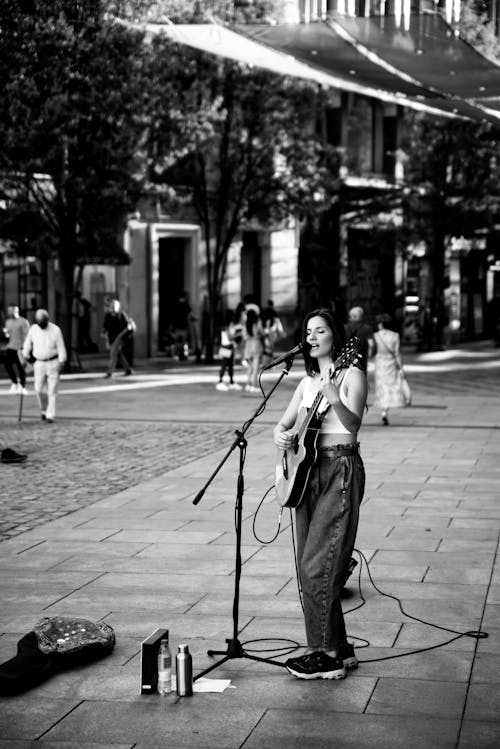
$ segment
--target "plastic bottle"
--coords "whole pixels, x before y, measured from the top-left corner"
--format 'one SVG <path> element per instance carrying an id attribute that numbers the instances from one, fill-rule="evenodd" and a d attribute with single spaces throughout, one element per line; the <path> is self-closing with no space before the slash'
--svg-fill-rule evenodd
<path id="1" fill-rule="evenodd" d="M 158 654 L 158 677 L 157 690 L 159 694 L 169 694 L 172 690 L 172 658 L 168 638 L 163 638 L 160 644 L 160 648 Z"/>
<path id="2" fill-rule="evenodd" d="M 193 692 L 192 665 L 192 657 L 186 644 L 179 645 L 178 652 L 176 656 L 176 670 L 177 694 L 180 696 L 191 696 Z"/>

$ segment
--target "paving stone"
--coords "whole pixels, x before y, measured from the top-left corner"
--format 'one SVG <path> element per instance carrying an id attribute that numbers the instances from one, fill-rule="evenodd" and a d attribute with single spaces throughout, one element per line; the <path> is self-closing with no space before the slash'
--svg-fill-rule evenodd
<path id="1" fill-rule="evenodd" d="M 423 681 L 406 677 L 403 679 L 387 678 L 383 677 L 378 680 L 366 710 L 367 713 L 402 715 L 422 715 L 426 718 L 461 718 L 467 691 L 467 685 L 463 683 L 454 684 L 447 681 Z"/>
<path id="2" fill-rule="evenodd" d="M 474 665 L 471 679 L 473 683 L 491 683 L 500 685 L 500 656 L 497 649 L 497 653 L 487 652 L 479 652 L 474 661 Z M 498 638 L 496 643 L 498 646 Z"/>
<path id="3" fill-rule="evenodd" d="M 131 703 L 103 701 L 96 703 L 84 702 L 46 734 L 46 738 L 54 741 L 71 740 L 76 736 L 87 742 L 123 742 L 131 739 L 135 744 L 147 738 L 147 742 L 164 742 L 168 739 L 171 745 L 180 748 L 216 746 L 220 749 L 233 749 L 241 744 L 262 718 L 263 710 L 249 706 L 237 707 L 230 711 L 224 711 L 224 731 L 220 726 L 220 711 L 225 703 L 223 695 L 199 695 L 190 700 L 165 699 L 158 695 L 153 695 Z"/>
<path id="4" fill-rule="evenodd" d="M 468 683 L 473 659 L 473 653 L 438 649 L 427 652 L 422 652 L 412 655 L 403 656 L 404 650 L 397 648 L 386 649 L 369 647 L 360 659 L 360 667 L 364 675 L 407 678 L 410 673 L 413 679 L 423 679 L 433 681 L 441 681 Z M 403 657 L 393 657 L 400 655 Z"/>
<path id="5" fill-rule="evenodd" d="M 500 744 L 500 722 L 495 723 L 481 722 L 473 720 L 465 720 L 463 722 L 457 749 L 496 749 Z"/>
<path id="6" fill-rule="evenodd" d="M 500 726 L 500 713 L 498 707 L 500 703 L 500 684 L 496 683 L 474 683 L 470 685 L 467 699 L 464 717 L 465 720 L 493 722 L 497 722 Z"/>
<path id="7" fill-rule="evenodd" d="M 311 714 L 307 712 L 293 709 L 285 710 L 272 709 L 267 712 L 245 744 L 245 749 L 303 749 L 306 736 L 309 746 L 319 749 L 331 749 L 333 740 L 337 746 L 347 749 L 356 749 L 369 745 L 370 749 L 430 749 L 455 749 L 459 726 L 459 720 L 432 719 L 424 720 L 420 717 L 383 716 L 363 715 L 338 712 Z"/>
<path id="8" fill-rule="evenodd" d="M 34 697 L 34 691 L 28 695 L 0 699 L 0 735 L 4 740 L 19 739 L 31 739 L 39 737 L 60 721 L 65 716 L 70 714 L 78 704 L 78 699 L 63 699 L 57 700 Z"/>

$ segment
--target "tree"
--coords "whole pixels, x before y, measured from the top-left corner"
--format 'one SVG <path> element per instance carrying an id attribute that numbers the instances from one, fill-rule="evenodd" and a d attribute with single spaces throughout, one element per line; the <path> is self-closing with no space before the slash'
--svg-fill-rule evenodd
<path id="1" fill-rule="evenodd" d="M 202 227 L 206 256 L 206 272 L 209 307 L 207 358 L 211 359 L 213 340 L 220 313 L 221 297 L 229 249 L 246 222 L 256 218 L 263 225 L 285 221 L 294 211 L 306 215 L 325 210 L 338 187 L 338 156 L 336 150 L 323 145 L 315 134 L 314 124 L 318 93 L 313 85 L 280 77 L 266 71 L 196 52 L 160 37 L 154 41 L 154 58 L 159 66 L 154 75 L 160 93 L 154 107 L 155 121 L 151 128 L 148 149 L 150 186 L 167 196 L 172 209 L 181 203 L 191 205 Z M 163 60 L 169 59 L 168 70 Z"/>
<path id="2" fill-rule="evenodd" d="M 463 120 L 446 120 L 405 110 L 405 141 L 402 145 L 408 157 L 405 179 L 406 183 L 403 204 L 405 215 L 402 238 L 405 244 L 424 240 L 429 249 L 432 267 L 431 310 L 437 321 L 437 346 L 441 345 L 444 321 L 445 261 L 446 250 L 451 236 L 469 237 L 489 229 L 497 222 L 500 211 L 500 152 L 498 142 L 498 131 L 493 125 Z M 477 48 L 479 52 L 496 62 L 500 61 L 500 48 L 491 26 L 476 0 L 470 0 L 462 6 L 460 29 L 462 37 Z"/>
<path id="3" fill-rule="evenodd" d="M 134 158 L 145 127 L 144 113 L 149 81 L 141 33 L 116 24 L 106 13 L 111 5 L 100 0 L 30 0 L 6 0 L 0 6 L 0 72 L 4 94 L 0 101 L 0 180 L 5 207 L 0 218 L 0 236 L 12 239 L 20 252 L 36 253 L 42 250 L 58 259 L 61 300 L 61 320 L 67 342 L 71 347 L 71 310 L 76 266 L 92 260 L 115 257 L 122 253 L 119 236 L 125 225 L 126 215 L 135 205 L 139 184 L 134 174 Z"/>
<path id="4" fill-rule="evenodd" d="M 419 114 L 412 117 L 406 149 L 409 155 L 403 203 L 405 214 L 403 234 L 406 244 L 423 240 L 428 246 L 432 265 L 431 304 L 432 313 L 437 320 L 437 344 L 441 342 L 444 322 L 445 254 L 451 236 L 473 237 L 480 231 L 488 230 L 497 222 L 500 211 L 500 174 L 498 161 L 500 154 L 495 132 L 491 125 L 457 120 L 445 122 Z"/>

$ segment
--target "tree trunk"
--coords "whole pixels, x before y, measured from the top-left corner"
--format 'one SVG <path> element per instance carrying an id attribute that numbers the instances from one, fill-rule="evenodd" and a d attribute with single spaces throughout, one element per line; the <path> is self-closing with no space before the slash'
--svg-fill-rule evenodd
<path id="1" fill-rule="evenodd" d="M 432 348 L 440 351 L 443 347 L 443 337 L 445 321 L 444 316 L 445 307 L 444 302 L 445 278 L 445 238 L 444 233 L 439 224 L 440 219 L 437 215 L 434 225 L 432 253 L 433 269 L 433 278 L 431 302 L 431 308 L 433 325 Z"/>
<path id="2" fill-rule="evenodd" d="M 68 357 L 66 367 L 66 371 L 71 371 L 72 365 L 72 355 L 75 342 L 73 339 L 73 304 L 75 264 L 72 256 L 71 249 L 64 247 L 60 249 L 59 258 L 60 269 L 61 313 L 60 326 L 62 330 Z"/>

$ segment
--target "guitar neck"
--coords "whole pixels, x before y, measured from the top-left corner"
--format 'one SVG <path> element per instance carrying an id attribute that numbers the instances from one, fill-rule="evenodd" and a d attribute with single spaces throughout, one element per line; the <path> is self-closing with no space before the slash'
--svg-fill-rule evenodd
<path id="1" fill-rule="evenodd" d="M 317 415 L 317 411 L 321 402 L 325 396 L 320 391 L 316 396 L 298 432 L 300 438 L 309 427 L 312 421 Z M 333 364 L 334 369 L 330 379 L 334 379 L 337 371 L 348 366 L 354 359 L 349 360 L 350 355 L 345 349 Z M 324 414 L 326 414 L 326 408 Z"/>

